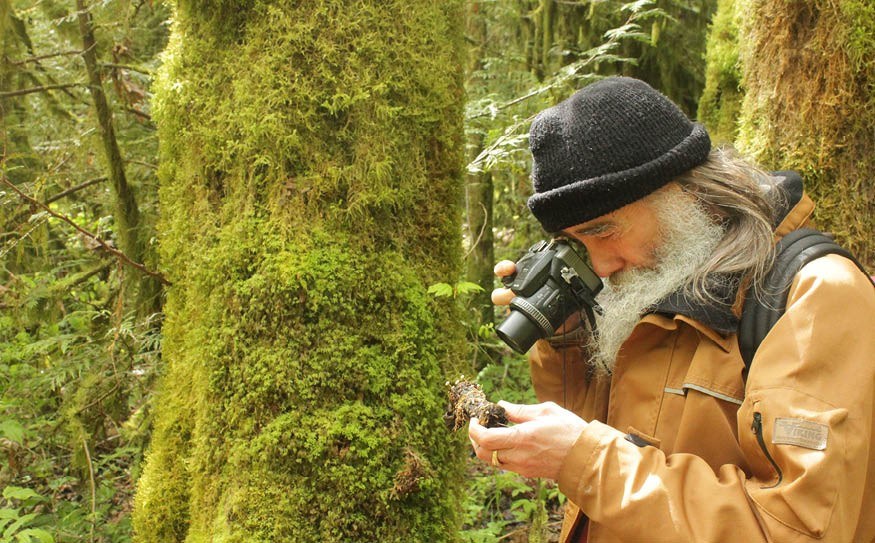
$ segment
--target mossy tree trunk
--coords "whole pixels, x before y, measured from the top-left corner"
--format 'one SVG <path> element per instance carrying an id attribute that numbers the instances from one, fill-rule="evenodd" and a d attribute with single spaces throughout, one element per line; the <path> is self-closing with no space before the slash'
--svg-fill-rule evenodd
<path id="1" fill-rule="evenodd" d="M 472 321 L 477 329 L 482 325 L 493 325 L 495 318 L 491 295 L 495 278 L 493 268 L 495 264 L 494 247 L 494 183 L 491 171 L 467 171 L 465 178 L 465 212 L 464 219 L 467 250 L 465 261 L 467 279 L 478 284 L 484 290 L 473 293 L 470 303 L 474 312 Z M 466 22 L 466 36 L 469 40 L 467 69 L 469 98 L 473 97 L 472 86 L 486 87 L 473 78 L 484 70 L 489 42 L 489 30 L 486 17 L 481 14 L 481 4 L 474 2 L 466 2 L 467 15 Z M 483 150 L 487 132 L 481 126 L 468 126 L 466 146 L 468 163 L 473 162 Z M 476 370 L 481 368 L 493 358 L 486 351 L 477 351 L 473 365 Z"/>
<path id="2" fill-rule="evenodd" d="M 805 178 L 807 190 L 819 204 L 815 217 L 820 228 L 831 232 L 870 268 L 875 267 L 875 161 L 875 139 L 871 136 L 875 118 L 875 12 L 870 0 L 847 0 L 833 3 L 816 0 L 778 1 L 762 0 L 721 1 L 722 17 L 736 25 L 741 99 L 730 96 L 718 107 L 724 111 L 713 117 L 723 123 L 740 104 L 736 144 L 742 151 L 755 157 L 768 168 L 798 170 Z M 714 27 L 710 48 L 716 47 L 719 40 L 714 35 Z M 731 53 L 724 51 L 722 61 L 731 58 Z M 731 30 L 724 36 L 731 36 L 722 43 L 732 43 Z M 723 79 L 724 84 L 732 80 L 732 75 Z"/>
<path id="3" fill-rule="evenodd" d="M 444 382 L 464 355 L 456 310 L 438 304 L 425 292 L 431 283 L 456 280 L 461 270 L 459 233 L 462 171 L 462 7 L 460 1 L 316 2 L 180 0 L 175 7 L 173 32 L 155 94 L 154 111 L 161 141 L 161 196 L 160 249 L 163 267 L 173 283 L 167 295 L 163 350 L 168 367 L 155 400 L 155 429 L 135 502 L 134 525 L 137 541 L 299 541 L 453 541 L 459 521 L 455 506 L 461 474 L 461 449 L 443 425 Z"/>

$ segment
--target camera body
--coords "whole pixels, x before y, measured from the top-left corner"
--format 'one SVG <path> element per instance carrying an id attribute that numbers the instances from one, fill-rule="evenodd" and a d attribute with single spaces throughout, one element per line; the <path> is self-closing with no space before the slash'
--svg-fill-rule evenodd
<path id="1" fill-rule="evenodd" d="M 601 311 L 594 298 L 602 288 L 602 281 L 566 239 L 555 238 L 549 241 L 543 240 L 533 245 L 516 264 L 516 274 L 502 279 L 503 283 L 516 294 L 510 303 L 511 314 L 496 328 L 497 335 L 508 345 L 518 353 L 526 353 L 538 339 L 549 337 L 576 311 L 585 311 L 594 329 L 593 311 Z"/>

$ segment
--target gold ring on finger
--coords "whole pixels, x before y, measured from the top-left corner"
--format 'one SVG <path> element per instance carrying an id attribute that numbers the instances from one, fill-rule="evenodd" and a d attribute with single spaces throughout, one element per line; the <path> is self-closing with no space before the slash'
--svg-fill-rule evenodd
<path id="1" fill-rule="evenodd" d="M 492 465 L 495 467 L 500 467 L 502 464 L 498 456 L 498 450 L 494 450 L 492 454 Z"/>

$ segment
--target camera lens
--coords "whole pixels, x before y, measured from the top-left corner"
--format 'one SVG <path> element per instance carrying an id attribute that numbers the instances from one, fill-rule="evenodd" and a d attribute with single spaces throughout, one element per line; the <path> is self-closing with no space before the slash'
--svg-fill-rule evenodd
<path id="1" fill-rule="evenodd" d="M 521 354 L 526 353 L 538 339 L 545 337 L 543 330 L 521 311 L 513 310 L 510 314 L 496 329 L 497 335 L 509 346 L 515 351 Z"/>

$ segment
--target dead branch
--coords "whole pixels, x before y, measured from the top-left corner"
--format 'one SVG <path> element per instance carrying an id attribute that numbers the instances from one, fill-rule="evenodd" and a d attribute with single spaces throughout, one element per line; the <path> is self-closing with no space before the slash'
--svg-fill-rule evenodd
<path id="1" fill-rule="evenodd" d="M 154 73 L 148 69 L 131 65 L 123 64 L 109 63 L 101 62 L 97 64 L 102 68 L 120 69 L 134 72 L 139 73 L 145 75 L 149 77 L 154 77 Z"/>
<path id="2" fill-rule="evenodd" d="M 69 218 L 53 210 L 45 204 L 31 197 L 22 191 L 3 175 L 0 180 L 9 187 L 28 203 L 41 209 L 50 215 L 70 225 L 81 234 L 87 238 L 95 242 L 98 247 L 114 256 L 123 263 L 136 269 L 145 274 L 156 278 L 164 285 L 172 285 L 160 272 L 149 270 L 146 266 L 133 260 L 121 251 L 113 247 L 96 235 L 82 228 Z"/>
<path id="3" fill-rule="evenodd" d="M 20 60 L 9 60 L 9 64 L 19 66 L 29 63 L 38 62 L 42 60 L 63 56 L 71 56 L 80 55 L 84 52 L 80 50 L 72 50 L 70 51 L 57 52 L 25 58 Z"/>
<path id="4" fill-rule="evenodd" d="M 56 84 L 33 87 L 11 91 L 0 92 L 0 99 L 26 95 L 41 92 L 47 92 L 57 90 L 61 90 L 79 87 L 86 87 L 87 85 L 79 83 L 70 83 L 68 84 Z"/>
<path id="5" fill-rule="evenodd" d="M 102 177 L 93 178 L 73 187 L 67 189 L 57 194 L 52 196 L 45 201 L 46 206 L 47 205 L 63 198 L 78 191 L 103 181 L 107 180 L 107 176 L 100 176 Z"/>

